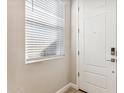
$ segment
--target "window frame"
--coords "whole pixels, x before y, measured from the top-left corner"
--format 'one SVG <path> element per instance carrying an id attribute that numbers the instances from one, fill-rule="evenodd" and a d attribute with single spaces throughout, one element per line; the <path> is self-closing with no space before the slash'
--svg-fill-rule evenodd
<path id="1" fill-rule="evenodd" d="M 65 34 L 66 30 L 66 26 L 65 28 L 66 22 L 65 18 L 66 20 L 66 4 L 65 0 L 61 0 L 64 1 L 64 32 L 63 30 L 64 36 L 64 41 L 63 39 L 64 43 L 64 54 L 63 55 L 59 55 L 47 56 L 43 58 L 32 60 L 27 60 L 26 57 L 26 29 L 25 32 L 25 64 L 27 64 L 39 62 L 52 60 L 61 59 L 65 58 L 66 52 L 65 53 L 66 46 L 66 42 L 65 37 L 66 39 L 66 32 Z M 25 2 L 25 11 L 26 9 L 26 0 Z M 26 14 L 25 17 L 26 18 Z M 26 19 L 24 20 L 26 21 Z M 26 24 L 25 25 L 26 27 Z"/>

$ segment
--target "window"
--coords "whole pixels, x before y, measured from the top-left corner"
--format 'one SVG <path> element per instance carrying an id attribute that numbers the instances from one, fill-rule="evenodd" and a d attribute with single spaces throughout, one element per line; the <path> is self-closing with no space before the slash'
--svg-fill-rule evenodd
<path id="1" fill-rule="evenodd" d="M 49 58 L 58 57 L 63 56 L 64 54 L 64 0 L 26 0 L 26 4 L 25 21 L 25 32 L 26 36 L 25 39 L 25 43 L 26 63 L 29 63 L 38 61 Z"/>

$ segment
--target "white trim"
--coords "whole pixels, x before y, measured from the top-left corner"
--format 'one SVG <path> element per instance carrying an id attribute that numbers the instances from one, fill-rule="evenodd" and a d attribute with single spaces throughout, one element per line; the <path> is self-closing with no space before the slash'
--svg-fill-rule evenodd
<path id="1" fill-rule="evenodd" d="M 73 83 L 69 83 L 63 87 L 56 92 L 57 93 L 62 93 L 66 92 L 69 88 L 73 88 L 77 90 L 78 90 L 78 85 L 77 85 Z"/>
<path id="2" fill-rule="evenodd" d="M 63 93 L 69 89 L 70 87 L 70 83 L 66 85 L 62 88 L 60 89 L 55 93 Z"/>
<path id="3" fill-rule="evenodd" d="M 77 90 L 80 89 L 77 87 L 79 86 L 73 83 L 70 83 L 70 87 L 71 87 Z"/>
<path id="4" fill-rule="evenodd" d="M 59 56 L 47 58 L 36 60 L 25 61 L 25 64 L 34 63 L 38 62 L 51 60 L 64 58 L 65 56 L 64 54 L 63 56 Z"/>

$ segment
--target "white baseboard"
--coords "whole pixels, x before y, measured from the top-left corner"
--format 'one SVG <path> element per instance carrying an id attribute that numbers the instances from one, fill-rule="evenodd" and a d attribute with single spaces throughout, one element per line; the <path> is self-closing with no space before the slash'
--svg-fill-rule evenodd
<path id="1" fill-rule="evenodd" d="M 74 89 L 78 90 L 78 85 L 74 84 L 75 83 L 70 83 L 70 87 L 74 88 Z"/>
<path id="2" fill-rule="evenodd" d="M 60 89 L 55 93 L 63 93 L 68 90 L 68 89 L 72 87 L 73 88 L 77 90 L 78 90 L 78 85 L 71 83 L 70 83 L 66 85 L 62 88 Z"/>
<path id="3" fill-rule="evenodd" d="M 66 85 L 62 88 L 60 89 L 55 93 L 63 93 L 69 89 L 70 87 L 70 83 Z"/>

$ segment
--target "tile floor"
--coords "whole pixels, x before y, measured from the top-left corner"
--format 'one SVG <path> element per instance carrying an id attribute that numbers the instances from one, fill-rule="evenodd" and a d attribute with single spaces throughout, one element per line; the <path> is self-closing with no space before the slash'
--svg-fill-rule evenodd
<path id="1" fill-rule="evenodd" d="M 69 90 L 64 93 L 85 93 L 80 91 L 79 91 L 72 88 L 69 89 Z"/>

